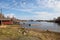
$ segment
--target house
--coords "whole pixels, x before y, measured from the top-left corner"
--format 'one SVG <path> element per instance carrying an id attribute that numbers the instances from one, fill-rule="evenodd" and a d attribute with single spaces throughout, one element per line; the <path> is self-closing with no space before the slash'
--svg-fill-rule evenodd
<path id="1" fill-rule="evenodd" d="M 14 18 L 9 18 L 5 17 L 1 12 L 0 14 L 0 25 L 8 25 L 15 24 L 19 24 L 19 22 L 20 24 L 19 19 L 17 19 L 13 17 Z"/>
<path id="2" fill-rule="evenodd" d="M 0 19 L 0 25 L 7 25 L 12 24 L 14 23 L 10 20 L 12 19 Z"/>
<path id="3" fill-rule="evenodd" d="M 6 18 L 1 12 L 0 15 L 0 25 L 4 24 L 3 25 L 13 24 L 14 23 L 10 20 L 12 19 Z"/>

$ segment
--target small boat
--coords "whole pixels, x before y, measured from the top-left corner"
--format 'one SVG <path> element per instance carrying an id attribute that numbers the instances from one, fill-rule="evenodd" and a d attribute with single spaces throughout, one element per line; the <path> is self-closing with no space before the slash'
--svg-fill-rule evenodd
<path id="1" fill-rule="evenodd" d="M 28 25 L 31 26 L 31 24 Z"/>
<path id="2" fill-rule="evenodd" d="M 23 24 L 25 24 L 24 22 Z"/>

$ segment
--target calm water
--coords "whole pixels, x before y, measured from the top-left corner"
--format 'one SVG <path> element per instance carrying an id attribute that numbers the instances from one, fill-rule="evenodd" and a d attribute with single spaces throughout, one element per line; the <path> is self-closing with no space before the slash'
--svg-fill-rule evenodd
<path id="1" fill-rule="evenodd" d="M 46 30 L 58 32 L 60 32 L 60 25 L 56 24 L 58 23 L 46 22 L 21 22 L 19 23 L 23 24 L 24 27 L 29 28 L 33 28 Z M 31 24 L 31 26 L 28 25 Z"/>

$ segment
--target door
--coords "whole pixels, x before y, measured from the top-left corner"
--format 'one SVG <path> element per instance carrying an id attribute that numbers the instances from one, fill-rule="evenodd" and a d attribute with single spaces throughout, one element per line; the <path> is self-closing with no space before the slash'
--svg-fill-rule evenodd
<path id="1" fill-rule="evenodd" d="M 0 20 L 0 24 L 1 26 L 1 22 Z"/>

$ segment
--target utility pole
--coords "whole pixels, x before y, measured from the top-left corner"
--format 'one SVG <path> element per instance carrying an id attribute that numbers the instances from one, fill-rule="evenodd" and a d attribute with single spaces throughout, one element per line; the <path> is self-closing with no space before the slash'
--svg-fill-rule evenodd
<path id="1" fill-rule="evenodd" d="M 2 18 L 2 7 L 0 10 L 0 15 L 1 13 L 0 18 Z M 2 26 L 2 19 L 0 23 Z"/>
<path id="2" fill-rule="evenodd" d="M 1 15 L 2 13 L 2 7 L 0 10 L 1 10 Z"/>

